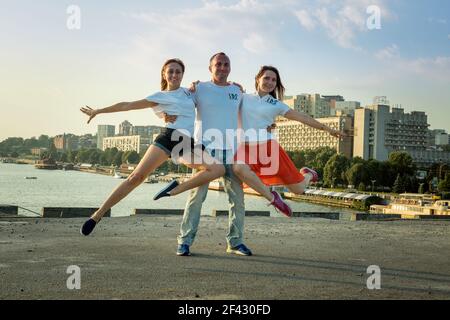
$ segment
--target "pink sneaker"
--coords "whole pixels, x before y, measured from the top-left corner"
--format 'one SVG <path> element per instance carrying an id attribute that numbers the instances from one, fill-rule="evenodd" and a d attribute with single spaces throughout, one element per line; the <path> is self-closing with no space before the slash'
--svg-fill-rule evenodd
<path id="1" fill-rule="evenodd" d="M 292 210 L 289 205 L 285 202 L 283 200 L 279 194 L 278 192 L 274 191 L 270 192 L 274 195 L 274 200 L 269 204 L 272 205 L 280 212 L 288 217 L 292 217 L 293 213 L 292 214 Z"/>
<path id="2" fill-rule="evenodd" d="M 301 167 L 300 173 L 303 174 L 303 175 L 308 173 L 312 175 L 312 178 L 310 182 L 316 182 L 320 179 L 318 179 L 318 175 L 316 171 L 307 167 L 303 167 L 302 169 Z"/>

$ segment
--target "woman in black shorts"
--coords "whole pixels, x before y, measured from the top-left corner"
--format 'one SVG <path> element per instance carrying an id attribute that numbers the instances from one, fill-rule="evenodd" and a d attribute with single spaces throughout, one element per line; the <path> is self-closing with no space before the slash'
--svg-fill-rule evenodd
<path id="1" fill-rule="evenodd" d="M 154 198 L 161 197 L 170 192 L 177 194 L 202 185 L 225 174 L 225 167 L 207 153 L 202 145 L 196 146 L 192 138 L 194 129 L 195 111 L 195 105 L 188 90 L 180 86 L 185 69 L 183 62 L 178 59 L 170 59 L 164 63 L 161 72 L 161 91 L 154 94 L 144 99 L 132 102 L 122 102 L 106 108 L 101 109 L 81 108 L 82 112 L 89 116 L 88 124 L 97 114 L 152 108 L 157 115 L 161 117 L 165 114 L 176 115 L 178 119 L 173 123 L 168 123 L 161 134 L 157 137 L 131 175 L 115 189 L 102 205 L 83 225 L 79 231 L 84 235 L 89 235 L 106 212 L 125 197 L 170 157 L 175 161 L 182 163 L 198 171 L 191 179 L 179 184 L 175 182 Z"/>

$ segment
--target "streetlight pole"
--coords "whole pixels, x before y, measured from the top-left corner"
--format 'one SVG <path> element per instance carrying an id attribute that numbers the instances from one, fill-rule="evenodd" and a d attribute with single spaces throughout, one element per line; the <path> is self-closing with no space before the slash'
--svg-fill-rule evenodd
<path id="1" fill-rule="evenodd" d="M 371 180 L 372 184 L 372 192 L 374 192 L 374 185 L 376 182 L 376 180 Z"/>

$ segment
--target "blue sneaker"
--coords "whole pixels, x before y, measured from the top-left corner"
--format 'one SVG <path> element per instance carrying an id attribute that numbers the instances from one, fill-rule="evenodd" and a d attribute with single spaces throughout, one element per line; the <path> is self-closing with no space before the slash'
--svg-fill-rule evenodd
<path id="1" fill-rule="evenodd" d="M 170 196 L 170 191 L 172 190 L 180 184 L 175 180 L 174 180 L 171 182 L 165 187 L 161 190 L 154 196 L 153 200 L 157 200 L 163 197 L 167 197 Z"/>
<path id="2" fill-rule="evenodd" d="M 233 253 L 239 255 L 247 256 L 251 256 L 252 254 L 251 250 L 244 245 L 245 244 L 241 244 L 235 247 L 232 247 L 228 245 L 227 248 L 226 252 L 229 253 Z"/>
<path id="3" fill-rule="evenodd" d="M 178 246 L 176 254 L 179 256 L 189 256 L 191 255 L 189 249 L 189 245 L 185 244 L 180 244 Z"/>

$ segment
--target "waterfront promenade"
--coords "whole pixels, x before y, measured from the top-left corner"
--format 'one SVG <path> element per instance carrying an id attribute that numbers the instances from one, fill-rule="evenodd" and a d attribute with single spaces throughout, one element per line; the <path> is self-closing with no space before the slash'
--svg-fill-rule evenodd
<path id="1" fill-rule="evenodd" d="M 83 238 L 78 232 L 84 219 L 33 218 L 5 217 L 0 215 L 0 274 L 2 286 L 0 299 L 261 299 L 450 299 L 450 259 L 447 253 L 450 249 L 450 221 L 355 221 L 301 218 L 247 217 L 245 232 L 246 244 L 255 252 L 252 257 L 231 256 L 225 253 L 226 217 L 202 217 L 197 240 L 191 249 L 193 257 L 179 257 L 175 255 L 177 235 L 181 217 L 141 215 L 115 218 L 104 218 L 91 236 Z M 366 283 L 369 276 L 366 269 L 372 265 L 380 266 L 381 273 L 381 290 L 369 290 Z M 67 283 L 69 266 L 79 266 L 81 273 L 81 289 L 68 290 Z"/>

